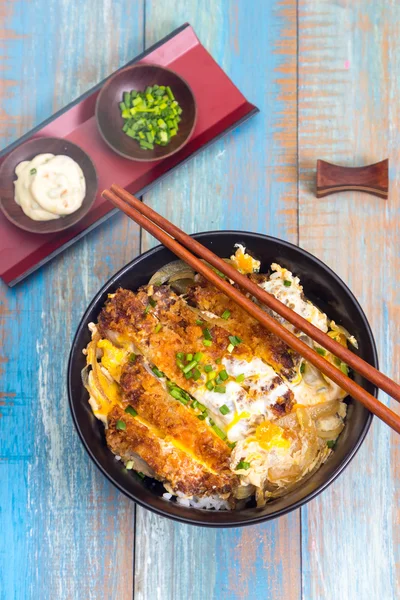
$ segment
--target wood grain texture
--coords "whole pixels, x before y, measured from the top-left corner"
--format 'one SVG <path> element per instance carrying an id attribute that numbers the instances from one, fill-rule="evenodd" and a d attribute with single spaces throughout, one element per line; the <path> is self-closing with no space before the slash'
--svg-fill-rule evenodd
<path id="1" fill-rule="evenodd" d="M 40 598 L 74 599 L 131 598 L 134 536 L 134 505 L 117 492 L 90 462 L 73 427 L 68 408 L 65 382 L 67 357 L 73 334 L 86 305 L 102 283 L 116 270 L 137 254 L 139 247 L 139 231 L 133 223 L 121 216 L 86 237 L 14 290 L 0 286 L 1 375 L 0 424 L 0 600 Z M 33 2 L 16 0 L 0 4 L 0 41 L 2 60 L 0 131 L 2 147 L 70 101 L 143 49 L 143 7 L 141 3 L 103 1 L 100 9 L 96 0 L 77 3 L 70 0 L 40 0 Z"/>
<path id="2" fill-rule="evenodd" d="M 146 0 L 145 43 L 150 45 L 185 20 L 190 22 L 204 45 L 248 98 L 262 109 L 260 114 L 203 152 L 183 168 L 176 171 L 145 196 L 145 202 L 188 232 L 230 228 L 266 232 L 297 242 L 296 127 L 296 2 L 291 0 L 280 2 L 254 1 L 252 11 L 245 2 L 219 0 L 212 3 L 200 0 L 183 3 L 164 0 Z M 138 508 L 135 549 L 135 598 L 142 600 L 173 600 L 190 595 L 191 600 L 217 599 L 230 600 L 255 598 L 297 600 L 300 596 L 299 512 L 274 522 L 239 530 L 205 530 L 171 522 Z M 144 232 L 142 250 L 156 244 L 154 240 Z"/>
<path id="3" fill-rule="evenodd" d="M 233 228 L 265 232 L 297 242 L 324 260 L 347 281 L 365 309 L 376 334 L 383 371 L 400 380 L 400 292 L 397 284 L 399 268 L 399 178 L 396 172 L 400 159 L 400 58 L 398 52 L 400 9 L 398 1 L 300 0 L 284 0 L 239 0 L 191 0 L 184 3 L 177 0 L 3 0 L 0 4 L 0 140 L 3 147 L 180 24 L 189 20 L 204 44 L 249 99 L 261 108 L 261 113 L 166 178 L 144 200 L 189 232 Z M 121 214 L 97 229 L 16 288 L 0 287 L 0 600 L 41 599 L 148 600 L 207 599 L 334 600 L 391 600 L 399 596 L 400 562 L 399 474 L 400 442 L 383 424 L 375 422 L 364 446 L 345 473 L 330 488 L 300 512 L 261 526 L 221 531 L 179 525 L 138 508 L 121 496 L 90 463 L 71 424 L 65 389 L 66 360 L 72 336 L 84 308 L 99 286 L 140 251 L 156 243 Z M 348 193 L 317 200 L 314 195 L 316 158 L 351 166 L 376 162 L 390 156 L 390 194 L 388 202 L 364 194 Z M 297 201 L 297 172 L 299 176 L 299 213 Z"/>
<path id="4" fill-rule="evenodd" d="M 399 259 L 399 176 L 399 108 L 400 92 L 398 44 L 400 19 L 400 5 L 394 0 L 385 0 L 379 3 L 318 0 L 299 0 L 299 87 L 300 245 L 322 258 L 348 283 L 366 311 L 376 337 L 382 371 L 399 380 L 399 348 L 394 342 L 399 339 L 399 290 L 398 281 Z M 346 598 L 391 600 L 399 597 L 399 440 L 385 425 L 375 420 L 365 443 L 351 465 L 327 491 L 302 509 L 302 535 L 303 597 L 309 600 Z M 351 192 L 316 200 L 313 192 L 316 158 L 322 158 L 348 166 L 373 163 L 388 156 L 391 164 L 389 202 L 363 194 Z"/>

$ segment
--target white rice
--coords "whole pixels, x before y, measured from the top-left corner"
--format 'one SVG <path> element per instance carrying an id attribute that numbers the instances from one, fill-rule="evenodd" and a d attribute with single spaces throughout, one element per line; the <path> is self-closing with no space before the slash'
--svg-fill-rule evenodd
<path id="1" fill-rule="evenodd" d="M 192 507 L 199 509 L 210 510 L 210 509 L 219 510 L 231 510 L 232 508 L 226 500 L 222 499 L 216 495 L 212 496 L 199 498 L 194 496 L 193 497 L 179 496 L 175 496 L 170 493 L 164 493 L 163 497 L 166 501 L 170 501 L 175 499 L 177 503 L 181 505 L 181 506 Z"/>

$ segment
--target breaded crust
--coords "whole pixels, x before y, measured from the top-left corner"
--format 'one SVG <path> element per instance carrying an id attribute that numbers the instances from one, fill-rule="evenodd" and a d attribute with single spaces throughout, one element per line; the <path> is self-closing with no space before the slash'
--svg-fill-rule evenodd
<path id="1" fill-rule="evenodd" d="M 255 319 L 216 288 L 203 277 L 198 275 L 195 284 L 188 289 L 188 301 L 201 310 L 210 312 L 220 317 L 227 310 L 231 311 L 229 319 L 223 321 L 219 320 L 218 324 L 232 334 L 237 335 L 250 347 L 254 354 L 272 366 L 277 372 L 281 373 L 289 378 L 293 377 L 294 368 L 298 361 L 297 355 L 279 338 L 267 330 Z M 257 283 L 258 278 L 254 275 L 250 278 Z"/>
<path id="2" fill-rule="evenodd" d="M 129 460 L 130 454 L 135 453 L 143 459 L 155 473 L 157 479 L 168 484 L 173 491 L 182 493 L 189 496 L 228 495 L 232 493 L 232 479 L 223 474 L 215 475 L 182 451 L 160 437 L 152 430 L 116 406 L 109 415 L 109 426 L 106 432 L 107 444 L 115 455 L 119 455 L 125 460 Z M 119 420 L 125 422 L 126 430 L 117 430 L 116 425 Z"/>
<path id="3" fill-rule="evenodd" d="M 149 307 L 149 287 L 140 288 L 137 293 L 120 288 L 113 297 L 109 299 L 99 316 L 99 329 L 102 335 L 107 335 L 107 331 L 117 332 L 126 338 L 132 340 L 146 358 L 160 369 L 167 377 L 189 393 L 195 396 L 197 391 L 204 386 L 204 380 L 186 379 L 182 371 L 177 365 L 176 357 L 177 353 L 203 353 L 203 363 L 214 363 L 225 356 L 247 360 L 251 360 L 255 353 L 244 341 L 245 333 L 250 342 L 253 337 L 238 323 L 237 328 L 231 332 L 220 326 L 211 322 L 198 325 L 199 316 L 190 308 L 184 300 L 172 292 L 168 286 L 152 287 L 152 303 Z M 280 415 L 283 407 L 285 412 L 290 412 L 294 395 L 289 391 L 288 398 L 283 398 L 275 414 Z M 229 353 L 227 349 L 230 343 L 229 334 L 235 335 L 240 327 L 239 336 L 244 340 Z M 206 327 L 212 338 L 212 344 L 208 347 L 204 345 L 204 331 Z M 258 341 L 261 355 L 263 353 L 263 338 Z M 263 335 L 268 333 L 260 327 Z M 278 371 L 283 369 L 280 363 Z"/>
<path id="4" fill-rule="evenodd" d="M 176 363 L 176 353 L 191 353 L 202 352 L 205 362 L 212 362 L 224 356 L 229 345 L 229 332 L 220 327 L 207 324 L 200 326 L 195 322 L 199 318 L 186 303 L 166 286 L 154 288 L 152 299 L 157 303 L 145 313 L 149 298 L 146 288 L 142 288 L 136 293 L 120 288 L 108 301 L 100 314 L 98 323 L 101 334 L 106 336 L 108 331 L 117 332 L 133 341 L 147 359 L 153 363 L 173 381 L 191 394 L 203 383 L 186 379 Z M 232 356 L 252 358 L 251 350 L 244 343 L 234 348 Z M 203 343 L 205 326 L 209 329 L 212 336 L 212 346 L 206 347 Z M 163 325 L 160 331 L 155 330 L 158 324 Z"/>
<path id="5" fill-rule="evenodd" d="M 193 410 L 185 406 L 168 394 L 159 381 L 144 368 L 142 357 L 138 357 L 134 363 L 129 362 L 124 365 L 120 382 L 123 392 L 123 404 L 133 406 L 140 416 L 160 430 L 165 436 L 169 436 L 175 439 L 209 467 L 217 472 L 226 471 L 230 477 L 229 462 L 231 451 L 228 447 L 210 428 L 204 421 L 199 420 Z"/>

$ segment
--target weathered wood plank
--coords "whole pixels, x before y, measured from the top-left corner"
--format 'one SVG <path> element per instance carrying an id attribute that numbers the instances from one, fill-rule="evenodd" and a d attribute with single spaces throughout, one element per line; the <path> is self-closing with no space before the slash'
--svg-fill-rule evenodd
<path id="1" fill-rule="evenodd" d="M 115 490 L 90 462 L 73 428 L 67 404 L 65 380 L 67 356 L 74 331 L 87 304 L 102 283 L 115 271 L 138 253 L 140 233 L 134 224 L 120 215 L 91 234 L 12 291 L 0 286 L 0 326 L 2 363 L 0 410 L 0 528 L 2 532 L 0 547 L 0 599 L 7 600 L 26 598 L 89 599 L 132 597 L 134 525 L 134 505 Z M 30 2 L 16 0 L 2 3 L 0 9 L 0 42 L 2 58 L 0 129 L 2 147 L 70 101 L 143 49 L 143 2 L 88 0 L 78 3 L 71 0 Z"/>
<path id="2" fill-rule="evenodd" d="M 300 244 L 327 262 L 350 286 L 366 311 L 377 340 L 382 370 L 399 380 L 399 299 L 399 179 L 396 172 L 399 162 L 400 91 L 398 45 L 400 17 L 400 5 L 394 0 L 384 0 L 379 3 L 299 0 L 299 128 L 300 194 Z M 376 420 L 365 444 L 345 473 L 328 490 L 302 510 L 303 598 L 332 600 L 346 598 L 390 600 L 399 596 L 399 579 L 399 442 L 386 426 Z M 349 166 L 371 163 L 390 156 L 390 193 L 388 202 L 364 194 L 348 193 L 317 200 L 313 193 L 316 159 L 321 158 Z"/>
<path id="3" fill-rule="evenodd" d="M 252 11 L 245 2 L 218 1 L 211 4 L 202 0 L 188 3 L 146 0 L 146 46 L 152 43 L 186 20 L 193 25 L 202 42 L 245 94 L 261 108 L 261 114 L 205 151 L 182 169 L 171 175 L 145 197 L 145 201 L 189 232 L 232 228 L 271 233 L 292 240 L 297 241 L 296 132 L 296 2 L 291 0 L 275 3 L 259 1 L 252 3 Z M 189 595 L 191 600 L 251 598 L 300 599 L 299 513 L 293 513 L 288 517 L 263 526 L 237 530 L 207 530 L 174 523 L 138 508 L 137 513 L 135 556 L 135 598 L 172 600 Z M 144 233 L 142 246 L 145 250 L 156 242 Z"/>

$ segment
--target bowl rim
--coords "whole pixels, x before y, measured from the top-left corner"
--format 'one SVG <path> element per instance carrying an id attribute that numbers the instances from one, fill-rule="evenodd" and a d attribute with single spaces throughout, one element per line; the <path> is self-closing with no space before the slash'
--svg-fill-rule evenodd
<path id="1" fill-rule="evenodd" d="M 97 128 L 103 141 L 105 142 L 112 151 L 123 157 L 132 161 L 141 162 L 154 162 L 163 160 L 173 155 L 184 147 L 188 143 L 192 136 L 197 123 L 198 114 L 198 110 L 196 98 L 191 86 L 189 84 L 185 78 L 175 71 L 167 67 L 153 63 L 139 62 L 139 63 L 126 67 L 117 71 L 108 78 L 102 87 L 97 97 L 95 107 L 95 116 Z M 194 115 L 192 126 L 188 134 L 181 144 L 174 150 L 160 157 L 146 158 L 140 158 L 134 157 L 121 151 L 111 144 L 104 134 L 99 122 L 99 107 L 102 96 L 115 78 L 126 72 L 136 70 L 144 67 L 150 67 L 160 69 L 177 77 L 186 85 L 193 99 Z"/>
<path id="2" fill-rule="evenodd" d="M 204 511 L 204 521 L 200 522 L 189 517 L 169 513 L 149 504 L 130 493 L 114 479 L 100 463 L 87 444 L 85 438 L 82 433 L 74 407 L 71 376 L 74 357 L 81 349 L 77 347 L 77 341 L 86 320 L 88 314 L 104 293 L 106 289 L 125 273 L 150 256 L 166 249 L 164 245 L 160 244 L 136 257 L 107 280 L 89 303 L 79 323 L 71 345 L 67 369 L 67 383 L 68 401 L 75 428 L 88 454 L 97 467 L 114 486 L 127 497 L 142 507 L 152 512 L 175 521 L 200 527 L 223 528 L 243 527 L 258 524 L 276 519 L 295 510 L 306 504 L 327 489 L 346 468 L 355 456 L 363 443 L 372 423 L 373 414 L 367 410 L 367 418 L 359 437 L 356 442 L 327 480 L 310 493 L 286 507 L 278 510 L 272 514 L 252 517 L 243 521 L 233 521 L 229 523 L 218 523 L 207 519 L 207 511 Z M 370 342 L 373 358 L 372 364 L 379 369 L 379 362 L 376 344 L 371 327 L 360 304 L 346 283 L 327 265 L 311 253 L 292 243 L 273 236 L 241 230 L 211 230 L 192 234 L 190 236 L 201 241 L 202 237 L 218 235 L 236 235 L 239 240 L 241 235 L 249 235 L 262 241 L 267 240 L 298 251 L 306 257 L 310 258 L 327 271 L 329 276 L 335 279 L 341 286 L 345 287 L 351 299 L 358 310 Z M 379 390 L 374 386 L 373 396 L 378 397 Z"/>
<path id="3" fill-rule="evenodd" d="M 74 222 L 62 228 L 53 229 L 43 232 L 33 228 L 26 226 L 11 218 L 11 217 L 5 209 L 2 199 L 0 197 L 0 209 L 2 213 L 12 225 L 22 230 L 39 235 L 45 235 L 64 232 L 78 224 L 83 218 L 85 218 L 95 202 L 99 187 L 99 182 L 97 170 L 93 161 L 89 154 L 79 145 L 65 138 L 61 138 L 53 136 L 49 137 L 43 136 L 33 137 L 16 146 L 4 159 L 0 166 L 0 170 L 4 163 L 14 155 L 19 149 L 28 145 L 43 141 L 50 143 L 56 141 L 66 143 L 80 150 L 86 157 L 93 171 L 95 182 L 95 189 L 93 193 L 91 201 L 87 204 L 86 209 L 80 217 Z M 32 219 L 32 223 L 37 223 L 39 222 Z M 59 222 L 58 220 L 54 220 L 55 224 Z M 66 217 L 75 214 L 71 213 L 70 215 L 66 215 Z M 41 222 L 50 222 L 48 221 L 38 221 Z M 85 198 L 87 193 L 87 187 L 86 191 Z"/>

